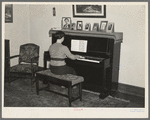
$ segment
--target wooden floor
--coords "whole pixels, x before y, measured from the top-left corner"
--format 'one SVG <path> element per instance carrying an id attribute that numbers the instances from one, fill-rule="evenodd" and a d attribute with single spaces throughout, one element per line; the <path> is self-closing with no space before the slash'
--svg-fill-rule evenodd
<path id="1" fill-rule="evenodd" d="M 145 98 L 144 97 L 134 96 L 136 95 L 131 95 L 123 93 L 118 92 L 114 94 L 113 97 L 120 98 L 120 99 L 129 100 L 130 102 L 131 103 L 127 105 L 129 106 L 125 106 L 129 108 L 131 107 L 132 108 L 136 107 L 134 108 L 144 108 L 145 106 Z"/>

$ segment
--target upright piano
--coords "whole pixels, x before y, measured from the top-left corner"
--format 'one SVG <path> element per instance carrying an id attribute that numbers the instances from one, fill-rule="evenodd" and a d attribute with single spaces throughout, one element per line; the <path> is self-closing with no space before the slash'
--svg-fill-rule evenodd
<path id="1" fill-rule="evenodd" d="M 85 59 L 71 60 L 67 58 L 66 61 L 67 65 L 73 67 L 78 75 L 84 77 L 83 89 L 101 93 L 100 94 L 99 96 L 102 100 L 113 92 L 117 91 L 118 87 L 119 66 L 120 58 L 120 52 L 121 44 L 123 40 L 123 33 L 121 32 L 117 32 L 111 33 L 103 32 L 97 31 L 99 32 L 89 31 L 84 31 L 66 30 L 62 30 L 65 34 L 65 39 L 63 43 L 62 44 L 66 45 L 70 50 L 73 54 L 77 54 L 85 57 L 83 58 Z M 50 59 L 49 51 L 45 51 L 44 54 L 44 68 L 47 69 L 47 61 L 51 60 Z M 49 32 L 49 36 L 52 37 L 52 44 L 56 42 L 55 33 L 59 30 L 50 30 Z"/>

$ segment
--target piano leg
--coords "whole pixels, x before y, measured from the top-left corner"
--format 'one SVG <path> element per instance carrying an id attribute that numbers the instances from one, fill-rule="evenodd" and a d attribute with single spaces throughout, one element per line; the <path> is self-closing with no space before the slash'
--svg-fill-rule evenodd
<path id="1" fill-rule="evenodd" d="M 100 93 L 99 98 L 101 99 L 105 99 L 109 94 L 107 90 L 106 81 L 106 72 L 105 61 L 104 63 L 103 74 L 102 87 L 102 91 Z"/>
<path id="2" fill-rule="evenodd" d="M 100 99 L 104 99 L 110 94 L 106 93 L 100 93 L 99 97 Z"/>

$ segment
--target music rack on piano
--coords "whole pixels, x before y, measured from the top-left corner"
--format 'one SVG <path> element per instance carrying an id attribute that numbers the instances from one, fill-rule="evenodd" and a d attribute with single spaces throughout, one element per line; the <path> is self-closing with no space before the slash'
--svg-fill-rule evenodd
<path id="1" fill-rule="evenodd" d="M 65 39 L 63 43 L 63 44 L 67 46 L 73 54 L 77 54 L 82 56 L 84 57 L 76 60 L 74 60 L 66 59 L 66 64 L 74 68 L 77 74 L 84 77 L 83 89 L 91 90 L 92 91 L 98 92 L 100 93 L 99 97 L 103 99 L 109 95 L 111 95 L 112 91 L 114 92 L 117 91 L 118 87 L 119 64 L 120 58 L 120 50 L 121 44 L 123 37 L 123 33 L 119 32 L 111 33 L 102 32 L 84 31 L 66 30 L 62 30 L 65 34 Z M 47 63 L 50 59 L 49 52 L 45 50 L 44 55 L 44 67 L 46 70 Z M 58 30 L 50 30 L 48 35 L 52 36 L 52 42 L 53 44 L 56 40 L 56 39 L 54 35 L 57 31 Z"/>

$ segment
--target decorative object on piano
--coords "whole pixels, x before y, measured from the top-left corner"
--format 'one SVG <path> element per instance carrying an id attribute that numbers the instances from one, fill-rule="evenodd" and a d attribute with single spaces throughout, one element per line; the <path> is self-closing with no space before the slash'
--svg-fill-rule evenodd
<path id="1" fill-rule="evenodd" d="M 98 23 L 94 23 L 93 26 L 92 32 L 93 31 L 99 31 L 99 24 Z"/>
<path id="2" fill-rule="evenodd" d="M 6 4 L 5 7 L 5 23 L 12 23 L 13 21 L 13 5 L 11 4 Z"/>
<path id="3" fill-rule="evenodd" d="M 81 21 L 77 21 L 77 30 L 82 30 L 83 28 L 83 22 Z"/>
<path id="4" fill-rule="evenodd" d="M 63 17 L 62 20 L 62 29 L 70 29 L 71 25 L 71 18 L 69 17 Z"/>
<path id="5" fill-rule="evenodd" d="M 53 16 L 56 16 L 56 10 L 54 6 L 53 9 Z"/>
<path id="6" fill-rule="evenodd" d="M 100 31 L 106 31 L 108 21 L 101 21 L 100 27 Z"/>
<path id="7" fill-rule="evenodd" d="M 110 22 L 111 23 L 108 23 L 106 30 L 106 32 L 110 32 L 110 33 L 114 32 L 114 23 Z"/>
<path id="8" fill-rule="evenodd" d="M 85 26 L 85 31 L 91 31 L 91 24 L 90 23 L 86 23 Z"/>
<path id="9" fill-rule="evenodd" d="M 73 8 L 73 17 L 81 17 L 96 18 L 106 18 L 106 5 L 74 5 L 72 6 Z"/>
<path id="10" fill-rule="evenodd" d="M 71 23 L 71 30 L 76 30 L 76 24 L 75 23 Z"/>

